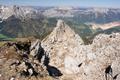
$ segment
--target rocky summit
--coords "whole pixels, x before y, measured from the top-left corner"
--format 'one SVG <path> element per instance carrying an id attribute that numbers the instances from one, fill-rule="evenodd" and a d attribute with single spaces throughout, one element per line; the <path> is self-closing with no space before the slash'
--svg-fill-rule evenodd
<path id="1" fill-rule="evenodd" d="M 77 59 L 76 61 L 73 57 L 77 55 L 79 52 L 80 54 L 79 50 L 79 46 L 84 43 L 83 41 L 78 34 L 75 34 L 75 33 L 68 25 L 63 22 L 65 21 L 59 20 L 58 21 L 56 27 L 50 35 L 45 38 L 42 42 L 42 47 L 44 48 L 46 52 L 48 52 L 51 59 L 50 60 L 50 64 L 54 65 L 60 68 L 64 71 L 63 68 L 64 67 L 66 63 L 69 63 L 69 62 L 65 62 L 65 59 L 68 58 L 69 60 L 70 57 L 70 61 L 72 59 L 74 60 L 71 65 L 73 65 L 73 68 L 77 66 L 79 63 Z M 74 72 L 78 71 L 74 69 L 73 69 Z M 71 64 L 67 64 L 69 65 Z M 69 55 L 69 58 L 68 57 Z"/>
<path id="2" fill-rule="evenodd" d="M 0 46 L 0 80 L 120 80 L 120 33 L 104 34 L 100 34 L 96 36 L 93 40 L 91 44 L 87 45 L 84 44 L 84 42 L 81 37 L 77 34 L 62 20 L 58 20 L 57 24 L 53 31 L 52 31 L 50 35 L 49 35 L 41 41 L 37 39 L 38 40 L 33 40 L 19 41 L 9 42 L 5 43 L 1 48 Z"/>
<path id="3" fill-rule="evenodd" d="M 70 29 L 71 28 L 62 21 L 60 19 L 57 24 L 57 26 L 49 36 L 42 41 L 42 45 L 46 52 L 48 52 L 50 57 L 50 64 L 58 67 L 62 72 L 63 73 L 70 76 L 70 79 L 77 80 L 104 80 L 107 78 L 110 78 L 108 79 L 112 80 L 114 76 L 120 73 L 118 66 L 119 67 L 120 67 L 119 62 L 120 57 L 119 53 L 120 43 L 119 37 L 120 39 L 120 34 L 118 33 L 114 33 L 110 35 L 104 34 L 100 34 L 94 38 L 92 44 L 88 45 L 84 45 L 82 40 L 74 31 Z M 105 71 L 108 66 L 111 66 L 112 71 L 113 69 L 112 76 L 109 74 L 105 73 Z M 115 79 L 117 80 L 117 79 L 119 80 L 120 78 Z M 120 77 L 119 75 L 118 77 Z M 106 76 L 107 74 L 107 77 Z M 112 77 L 109 77 L 110 76 Z"/>

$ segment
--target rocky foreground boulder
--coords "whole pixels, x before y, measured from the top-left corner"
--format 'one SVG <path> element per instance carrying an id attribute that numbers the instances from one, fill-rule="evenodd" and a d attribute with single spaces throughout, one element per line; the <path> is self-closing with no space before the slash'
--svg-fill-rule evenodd
<path id="1" fill-rule="evenodd" d="M 39 40 L 30 41 L 30 40 L 22 42 L 21 41 L 13 42 L 9 42 L 0 48 L 0 80 L 57 80 L 107 80 L 120 80 L 120 33 L 114 33 L 109 35 L 105 34 L 100 34 L 96 36 L 93 40 L 92 44 L 86 45 L 84 45 L 84 43 L 81 37 L 74 32 L 70 27 L 61 20 L 59 20 L 56 26 L 56 27 L 51 34 L 41 41 Z"/>
<path id="2" fill-rule="evenodd" d="M 29 42 L 31 41 L 25 42 L 10 42 L 6 43 L 3 47 L 0 48 L 0 80 L 52 80 L 54 78 L 58 78 L 56 77 L 62 76 L 62 74 L 56 67 L 49 65 L 49 58 L 47 54 L 46 56 L 46 53 L 42 47 L 41 48 L 41 44 L 40 40 L 35 40 L 37 41 Z"/>

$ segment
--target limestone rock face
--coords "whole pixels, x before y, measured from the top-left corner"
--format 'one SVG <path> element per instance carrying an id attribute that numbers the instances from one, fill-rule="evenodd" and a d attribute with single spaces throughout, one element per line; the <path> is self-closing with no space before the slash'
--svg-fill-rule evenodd
<path id="1" fill-rule="evenodd" d="M 50 58 L 50 64 L 55 66 L 63 72 L 65 76 L 68 76 L 69 74 L 69 78 L 73 80 L 112 80 L 119 80 L 120 78 L 120 57 L 120 33 L 114 33 L 110 35 L 105 34 L 101 34 L 95 37 L 92 44 L 88 45 L 84 45 L 82 39 L 76 34 L 74 32 L 70 27 L 63 22 L 64 21 L 59 20 L 57 24 L 57 26 L 50 35 L 43 40 L 41 44 L 42 44 L 42 46 L 48 54 Z M 111 75 L 112 72 L 112 77 Z"/>
<path id="2" fill-rule="evenodd" d="M 77 34 L 75 34 L 75 33 L 67 24 L 66 25 L 64 21 L 60 20 L 58 20 L 56 27 L 53 31 L 48 37 L 43 40 L 44 43 L 47 43 L 51 44 L 57 42 L 55 43 L 61 42 L 63 43 L 64 41 L 64 43 L 68 42 L 72 44 L 76 44 L 74 45 L 79 44 L 83 44 L 83 42 L 79 35 Z"/>
<path id="3" fill-rule="evenodd" d="M 78 77 L 82 78 L 79 80 L 106 80 L 106 77 L 107 79 L 108 80 L 113 80 L 113 78 L 111 78 L 116 76 L 114 75 L 117 75 L 117 78 L 114 80 L 118 80 L 120 79 L 120 75 L 118 75 L 116 74 L 120 74 L 120 64 L 119 66 L 120 62 L 120 35 L 119 33 L 115 33 L 110 35 L 103 34 L 99 34 L 101 35 L 96 36 L 91 45 L 85 45 L 87 46 L 80 45 L 82 46 L 78 48 L 81 50 L 81 53 L 79 53 L 79 55 L 80 58 L 78 60 L 80 63 L 81 59 L 81 57 L 84 57 L 80 55 L 81 54 L 85 54 L 84 59 L 85 60 L 81 62 L 82 64 L 80 68 L 79 66 L 78 72 L 79 70 L 78 76 L 74 75 L 76 76 L 76 80 L 77 80 Z M 112 73 L 112 77 L 110 74 L 105 72 L 109 66 L 111 66 Z M 72 67 L 69 66 L 69 71 Z M 74 57 L 74 60 L 78 58 L 76 57 Z M 69 61 L 72 60 L 71 58 Z M 73 62 L 70 63 L 73 64 Z M 75 67 L 74 70 L 76 69 Z M 67 68 L 68 70 L 68 67 Z M 106 76 L 107 74 L 107 77 Z"/>
<path id="4" fill-rule="evenodd" d="M 113 78 L 111 78 L 120 73 L 120 64 L 119 66 L 120 62 L 120 35 L 119 33 L 115 33 L 110 35 L 102 34 L 101 34 L 95 37 L 95 39 L 94 39 L 92 44 L 90 45 L 84 46 L 84 48 L 82 50 L 83 54 L 86 54 L 86 58 L 84 62 L 83 60 L 83 65 L 81 67 L 81 71 L 82 69 L 80 76 L 80 77 L 84 78 L 81 80 L 106 80 L 106 78 L 110 79 L 108 80 L 113 80 Z M 105 72 L 109 66 L 111 66 L 112 74 L 112 76 L 110 76 L 110 74 Z M 115 80 L 119 80 L 120 79 L 120 75 L 119 74 Z M 106 73 L 107 74 L 107 78 L 106 75 Z"/>
<path id="5" fill-rule="evenodd" d="M 63 69 L 65 65 L 66 61 L 64 64 L 65 58 L 69 56 L 68 61 L 70 57 L 71 59 L 72 57 L 73 63 L 73 64 L 75 67 L 80 63 L 76 61 L 78 60 L 75 60 L 74 59 L 73 57 L 77 55 L 77 54 L 81 52 L 78 51 L 80 51 L 78 47 L 82 44 L 83 44 L 83 41 L 78 34 L 75 33 L 68 25 L 63 22 L 65 21 L 59 20 L 58 21 L 56 27 L 51 34 L 44 39 L 41 44 L 43 48 L 44 48 L 47 53 L 49 53 L 50 60 L 50 64 L 56 66 L 62 70 L 64 71 L 64 69 Z M 77 70 L 72 70 L 74 71 L 78 70 L 76 69 Z M 69 63 L 69 62 L 70 61 L 66 62 Z"/>

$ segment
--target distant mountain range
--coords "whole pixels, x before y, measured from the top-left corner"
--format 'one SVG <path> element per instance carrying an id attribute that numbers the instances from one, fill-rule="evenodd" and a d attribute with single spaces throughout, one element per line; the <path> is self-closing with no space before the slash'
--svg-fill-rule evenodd
<path id="1" fill-rule="evenodd" d="M 86 38 L 87 37 L 93 35 L 95 31 L 89 25 L 85 24 L 87 23 L 104 24 L 114 22 L 119 22 L 120 20 L 120 9 L 118 8 L 89 8 L 71 7 L 37 7 L 27 6 L 15 6 L 17 5 L 12 6 L 8 6 L 0 5 L 0 34 L 2 34 L 2 35 L 14 38 L 19 37 L 25 37 L 34 36 L 42 39 L 51 32 L 56 25 L 57 18 L 58 19 L 62 19 L 69 25 L 81 36 Z M 113 26 L 112 28 L 115 26 L 113 25 L 111 26 Z"/>
<path id="2" fill-rule="evenodd" d="M 15 15 L 17 17 L 22 18 L 20 17 L 25 18 L 39 18 L 41 15 L 49 18 L 71 18 L 75 19 L 73 18 L 77 19 L 82 22 L 91 22 L 104 23 L 109 22 L 116 21 L 120 20 L 120 9 L 118 8 L 87 8 L 71 7 L 39 7 L 23 6 L 15 6 L 17 5 L 11 6 L 5 6 L 1 5 L 0 8 L 0 18 L 2 19 L 6 19 L 13 15 Z"/>
<path id="3" fill-rule="evenodd" d="M 62 17 L 62 18 L 66 17 L 77 20 L 80 22 L 89 22 L 104 23 L 109 22 L 116 21 L 120 20 L 120 9 L 108 8 L 81 8 L 67 7 L 56 7 L 48 9 L 43 12 L 43 15 L 49 17 Z"/>

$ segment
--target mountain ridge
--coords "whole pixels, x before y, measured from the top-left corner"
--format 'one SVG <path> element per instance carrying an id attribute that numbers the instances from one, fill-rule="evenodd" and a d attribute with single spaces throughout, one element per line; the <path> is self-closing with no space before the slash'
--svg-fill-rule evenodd
<path id="1" fill-rule="evenodd" d="M 1 5 L 0 10 L 0 34 L 13 38 L 26 37 L 34 36 L 42 39 L 48 35 L 52 31 L 56 24 L 58 18 L 63 20 L 77 33 L 86 40 L 97 32 L 99 32 L 99 30 L 95 30 L 95 31 L 88 25 L 85 24 L 88 23 L 104 24 L 108 23 L 113 22 L 119 22 L 120 20 L 120 9 L 106 8 L 90 8 L 72 7 L 66 7 L 64 10 L 63 7 L 41 7 L 23 6 L 7 6 Z M 113 26 L 114 28 L 114 25 Z"/>
<path id="2" fill-rule="evenodd" d="M 21 42 L 19 38 L 18 41 L 11 42 L 7 42 L 7 43 L 0 47 L 0 74 L 0 78 L 4 80 L 11 79 L 15 79 L 24 80 L 28 79 L 29 80 L 42 80 L 40 79 L 47 80 L 59 79 L 62 80 L 99 80 L 109 78 L 105 76 L 108 75 L 108 69 L 109 67 L 111 71 L 112 69 L 112 76 L 113 76 L 118 80 L 120 79 L 120 74 L 119 76 L 120 68 L 120 53 L 119 55 L 120 49 L 120 33 L 105 34 L 103 33 L 96 36 L 93 40 L 91 44 L 85 45 L 81 37 L 72 30 L 63 20 L 58 20 L 56 26 L 50 34 L 45 38 L 41 41 L 38 38 L 37 40 L 33 38 L 25 39 L 20 39 L 22 40 Z M 112 77 L 108 77 L 112 80 L 114 78 Z"/>

